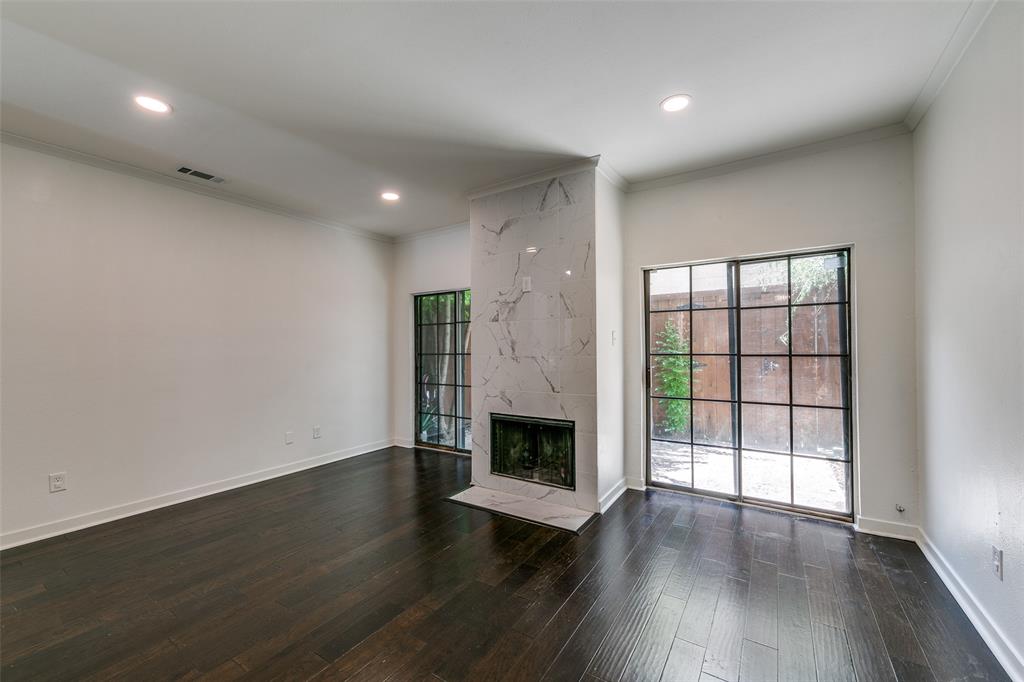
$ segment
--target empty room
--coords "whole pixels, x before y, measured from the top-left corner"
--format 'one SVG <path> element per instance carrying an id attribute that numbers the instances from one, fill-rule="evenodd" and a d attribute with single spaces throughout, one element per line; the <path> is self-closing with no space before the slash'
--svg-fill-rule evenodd
<path id="1" fill-rule="evenodd" d="M 473 682 L 945 682 L 975 680 L 1024 682 L 1024 0 L 602 1 L 3 0 L 0 14 L 0 680 L 326 680 Z"/>

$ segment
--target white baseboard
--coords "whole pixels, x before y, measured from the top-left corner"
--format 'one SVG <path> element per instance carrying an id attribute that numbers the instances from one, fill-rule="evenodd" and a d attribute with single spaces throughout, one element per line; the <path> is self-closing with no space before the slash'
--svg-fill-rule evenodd
<path id="1" fill-rule="evenodd" d="M 945 558 L 923 530 L 919 529 L 918 544 L 925 556 L 952 594 L 980 635 L 1012 680 L 1024 682 L 1024 654 L 1015 648 L 1009 638 L 991 618 L 987 611 L 975 597 L 970 589 Z"/>
<path id="2" fill-rule="evenodd" d="M 1009 676 L 1017 682 L 1024 682 L 1024 657 L 1013 645 L 999 626 L 993 622 L 987 611 L 974 596 L 972 592 L 933 543 L 921 527 L 913 525 L 858 516 L 855 526 L 856 531 L 916 542 L 929 562 Z"/>
<path id="3" fill-rule="evenodd" d="M 6 549 L 172 505 L 364 454 L 390 446 L 413 447 L 401 439 L 388 439 L 328 453 L 247 474 L 34 526 L 0 534 L 0 548 Z M 915 541 L 1002 666 L 1013 680 L 1024 682 L 1024 656 L 1017 650 L 1003 631 L 992 619 L 967 586 L 922 529 L 914 525 L 857 516 L 855 530 L 871 534 Z M 628 489 L 643 490 L 647 487 L 641 479 L 625 478 L 599 500 L 601 512 L 606 511 Z"/>
<path id="4" fill-rule="evenodd" d="M 620 479 L 609 492 L 602 496 L 599 502 L 599 512 L 603 514 L 618 500 L 627 488 L 626 481 L 625 479 Z"/>
<path id="5" fill-rule="evenodd" d="M 160 508 L 244 486 L 389 447 L 395 441 L 387 439 L 337 451 L 185 489 L 163 494 L 9 532 L 0 535 L 0 549 L 5 549 L 56 536 Z"/>
<path id="6" fill-rule="evenodd" d="M 626 477 L 626 488 L 634 490 L 639 490 L 641 491 L 646 490 L 646 485 L 643 479 L 630 477 Z"/>
<path id="7" fill-rule="evenodd" d="M 407 449 L 424 450 L 465 458 L 471 458 L 471 453 L 438 447 L 432 447 L 428 445 L 418 444 L 414 442 L 403 439 L 395 439 L 391 442 L 393 446 Z"/>
<path id="8" fill-rule="evenodd" d="M 854 528 L 860 532 L 916 542 L 920 536 L 920 530 L 917 525 L 890 521 L 861 516 L 857 516 Z"/>

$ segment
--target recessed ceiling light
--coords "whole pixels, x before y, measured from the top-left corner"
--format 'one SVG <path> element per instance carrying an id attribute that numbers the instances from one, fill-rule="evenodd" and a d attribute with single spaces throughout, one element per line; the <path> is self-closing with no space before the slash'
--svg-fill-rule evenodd
<path id="1" fill-rule="evenodd" d="M 684 94 L 676 94 L 663 99 L 660 105 L 662 110 L 672 113 L 673 112 L 677 112 L 687 108 L 691 101 L 691 96 Z"/>
<path id="2" fill-rule="evenodd" d="M 163 101 L 149 96 L 139 95 L 134 98 L 135 103 L 142 108 L 154 113 L 165 114 L 169 113 L 173 110 L 170 105 Z"/>
<path id="3" fill-rule="evenodd" d="M 400 196 L 397 192 L 391 191 L 385 191 L 380 194 L 382 199 L 386 201 L 393 202 L 400 200 Z"/>

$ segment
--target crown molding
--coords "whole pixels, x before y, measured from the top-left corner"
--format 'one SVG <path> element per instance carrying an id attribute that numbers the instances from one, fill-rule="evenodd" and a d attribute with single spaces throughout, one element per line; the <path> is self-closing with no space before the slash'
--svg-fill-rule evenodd
<path id="1" fill-rule="evenodd" d="M 599 156 L 596 168 L 599 173 L 614 186 L 622 192 L 628 192 L 631 184 L 609 164 L 604 158 Z"/>
<path id="2" fill-rule="evenodd" d="M 472 200 L 493 194 L 521 187 L 563 175 L 597 168 L 600 161 L 600 155 L 596 155 L 557 166 L 533 173 L 477 188 L 470 191 L 466 194 L 467 199 Z"/>
<path id="3" fill-rule="evenodd" d="M 394 241 L 397 243 L 403 243 L 442 235 L 444 234 L 468 230 L 470 222 L 466 221 L 450 225 L 429 229 L 422 231 L 395 237 Z"/>
<path id="4" fill-rule="evenodd" d="M 378 242 L 391 243 L 395 241 L 393 237 L 357 228 L 341 223 L 306 214 L 273 204 L 232 194 L 191 181 L 170 176 L 129 164 L 22 136 L 8 131 L 0 130 L 0 142 L 14 146 L 160 184 L 257 210 L 346 233 L 355 236 Z"/>
<path id="5" fill-rule="evenodd" d="M 980 29 L 996 4 L 997 0 L 972 0 L 943 50 L 906 116 L 904 121 L 909 130 L 914 130 L 937 97 L 967 50 Z"/>
<path id="6" fill-rule="evenodd" d="M 895 124 L 776 151 L 725 163 L 643 181 L 630 183 L 627 192 L 632 193 L 662 188 L 735 172 L 749 168 L 820 153 L 906 134 L 910 132 L 904 123 Z"/>

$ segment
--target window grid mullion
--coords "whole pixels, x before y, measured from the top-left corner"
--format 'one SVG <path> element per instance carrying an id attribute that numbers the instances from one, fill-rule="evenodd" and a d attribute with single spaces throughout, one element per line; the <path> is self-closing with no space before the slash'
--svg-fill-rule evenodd
<path id="1" fill-rule="evenodd" d="M 468 452 L 467 448 L 459 447 L 464 432 L 463 423 L 472 419 L 461 415 L 465 412 L 464 389 L 469 387 L 464 381 L 466 358 L 471 354 L 462 352 L 424 352 L 422 340 L 425 328 L 431 328 L 434 335 L 434 351 L 438 346 L 440 333 L 448 332 L 451 337 L 447 349 L 461 351 L 462 347 L 458 344 L 460 331 L 464 328 L 468 330 L 469 321 L 464 319 L 463 310 L 465 290 L 420 295 L 414 296 L 414 362 L 416 377 L 415 441 L 420 444 L 458 451 Z M 434 360 L 435 372 L 440 370 L 437 359 L 448 356 L 453 364 L 452 370 L 456 377 L 454 383 L 437 381 L 433 382 L 423 380 L 423 360 L 429 358 Z M 452 435 L 454 446 L 442 443 L 440 436 L 440 422 L 443 418 L 451 420 L 455 431 Z M 456 391 L 451 404 L 456 414 L 442 413 L 440 397 L 442 387 Z M 438 433 L 432 438 L 423 439 L 422 425 L 425 417 L 438 419 Z M 437 394 L 436 412 L 424 411 L 424 389 L 434 389 Z M 424 302 L 431 297 L 435 300 L 434 312 L 435 318 L 433 322 L 424 322 Z M 440 321 L 440 298 L 451 297 L 451 305 L 445 315 L 446 321 Z M 439 374 L 434 379 L 441 379 Z"/>
<path id="2" fill-rule="evenodd" d="M 848 302 L 845 298 L 845 293 L 842 300 L 828 301 L 821 301 L 805 303 L 778 304 L 747 305 L 742 307 L 749 310 L 778 309 L 792 307 L 798 308 L 805 307 L 811 307 L 823 305 L 844 305 Z M 690 306 L 688 307 L 680 307 L 668 309 L 649 309 L 648 314 L 662 314 L 675 312 L 729 310 L 735 306 L 708 306 L 694 307 Z M 727 261 L 727 263 L 746 264 L 746 261 Z"/>
<path id="3" fill-rule="evenodd" d="M 734 269 L 727 281 L 733 286 L 736 300 L 727 306 L 699 307 L 695 306 L 693 266 L 687 266 L 689 285 L 689 305 L 670 309 L 651 309 L 650 270 L 645 273 L 646 336 L 648 377 L 648 421 L 654 417 L 651 406 L 654 400 L 671 400 L 672 396 L 661 396 L 653 392 L 652 357 L 684 354 L 658 353 L 651 348 L 649 338 L 652 316 L 659 313 L 690 312 L 689 346 L 687 355 L 689 380 L 691 489 L 695 489 L 695 408 L 698 402 L 730 403 L 736 411 L 734 421 L 735 495 L 727 496 L 742 500 L 745 496 L 742 489 L 743 411 L 744 404 L 784 406 L 788 408 L 789 452 L 775 452 L 752 447 L 750 452 L 762 452 L 788 458 L 789 462 L 789 506 L 795 508 L 816 509 L 795 503 L 795 458 L 846 464 L 846 504 L 841 516 L 848 517 L 853 513 L 849 495 L 852 488 L 852 441 L 850 424 L 852 420 L 852 364 L 850 342 L 852 307 L 849 297 L 849 250 L 842 250 L 782 255 L 760 258 L 719 261 Z M 742 325 L 743 314 L 741 265 L 748 263 L 784 261 L 786 270 L 787 303 L 745 307 L 751 309 L 786 308 L 788 340 L 786 353 L 759 353 L 748 357 L 785 357 L 788 362 L 788 402 L 774 403 L 766 401 L 744 401 L 743 396 L 743 364 Z M 695 397 L 694 390 L 693 310 L 730 310 L 729 321 L 735 323 L 735 344 L 729 353 L 699 353 L 703 356 L 731 358 L 734 400 Z M 842 444 L 847 456 L 843 460 L 795 453 L 795 408 L 844 411 Z M 841 353 L 795 353 L 793 349 L 795 334 L 793 327 L 794 308 L 823 305 L 843 305 L 838 333 Z M 840 405 L 796 405 L 793 357 L 838 358 L 840 363 Z M 800 303 L 793 301 L 793 259 L 837 252 L 842 260 L 837 268 L 837 300 Z M 654 437 L 649 428 L 646 435 L 648 442 L 677 442 Z M 827 509 L 818 509 L 824 515 L 836 515 Z M 648 463 L 652 451 L 648 446 Z"/>
<path id="4" fill-rule="evenodd" d="M 783 407 L 789 406 L 797 408 L 801 408 L 823 410 L 850 411 L 851 407 L 847 407 L 832 405 L 819 405 L 796 403 L 791 404 L 784 402 L 752 401 L 748 400 L 741 403 L 745 405 L 757 405 Z M 691 398 L 697 402 L 706 402 L 738 404 L 740 400 L 735 400 L 715 398 Z M 664 400 L 690 400 L 690 398 L 684 398 L 683 397 L 649 393 L 649 397 Z M 427 383 L 426 385 L 448 385 L 446 384 L 439 384 Z"/>
<path id="5" fill-rule="evenodd" d="M 734 352 L 733 362 L 736 368 L 736 381 L 735 386 L 736 396 L 735 419 L 735 447 L 734 454 L 735 464 L 734 483 L 738 499 L 742 499 L 743 481 L 742 456 L 743 450 L 742 405 L 742 324 L 741 310 L 742 306 L 741 295 L 740 265 L 738 261 L 734 261 L 731 265 L 733 270 L 734 302 L 735 306 L 732 317 L 735 321 L 735 345 L 730 343 L 730 350 Z"/>
<path id="6" fill-rule="evenodd" d="M 789 463 L 790 479 L 790 504 L 795 504 L 795 479 L 794 472 L 795 466 L 792 458 L 793 452 L 793 410 L 794 396 L 793 373 L 793 345 L 795 337 L 792 326 L 793 299 L 792 294 L 792 256 L 787 258 L 787 301 L 789 305 L 787 309 L 788 313 L 788 343 L 789 359 L 788 363 L 789 381 L 789 441 L 790 459 Z"/>
<path id="7" fill-rule="evenodd" d="M 850 464 L 852 464 L 852 458 L 837 458 L 812 455 L 800 453 L 790 453 L 760 448 L 744 448 L 749 452 L 755 452 L 772 455 L 782 458 L 787 458 L 791 457 L 816 461 L 823 461 Z M 652 436 L 650 440 L 654 442 L 659 442 L 676 444 L 681 445 L 688 445 L 692 443 L 685 441 L 678 441 L 665 438 L 660 438 Z M 693 443 L 691 444 L 703 447 L 722 448 L 726 450 L 727 446 L 709 444 L 705 443 Z"/>
<path id="8" fill-rule="evenodd" d="M 688 314 L 688 345 L 687 349 L 689 353 L 687 365 L 688 365 L 689 387 L 689 402 L 690 416 L 689 420 L 690 434 L 690 468 L 691 488 L 695 487 L 696 476 L 695 475 L 695 459 L 693 442 L 695 413 L 694 408 L 693 383 L 693 333 L 694 319 L 691 310 Z M 693 267 L 688 267 L 688 280 L 690 307 L 692 309 L 694 293 L 693 286 Z"/>

